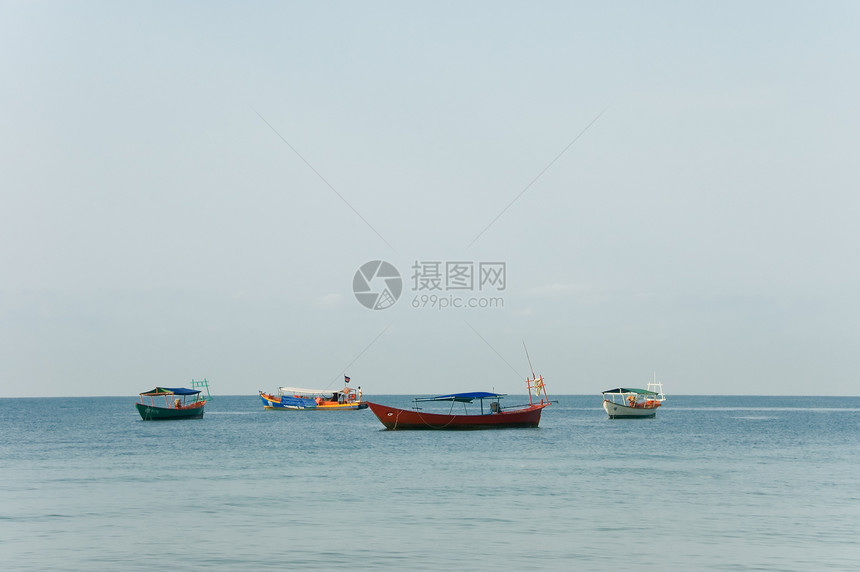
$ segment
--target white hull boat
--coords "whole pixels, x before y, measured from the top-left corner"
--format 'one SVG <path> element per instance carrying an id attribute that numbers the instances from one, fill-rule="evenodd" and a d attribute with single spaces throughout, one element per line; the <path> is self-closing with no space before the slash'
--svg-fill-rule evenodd
<path id="1" fill-rule="evenodd" d="M 665 399 L 661 383 L 657 382 L 655 373 L 654 381 L 648 383 L 647 389 L 627 388 L 616 388 L 602 392 L 604 409 L 611 419 L 622 418 L 652 418 L 656 416 L 656 412 Z"/>
<path id="2" fill-rule="evenodd" d="M 608 400 L 604 400 L 603 407 L 611 419 L 620 418 L 640 418 L 655 417 L 658 406 L 644 407 L 632 407 L 612 402 Z"/>

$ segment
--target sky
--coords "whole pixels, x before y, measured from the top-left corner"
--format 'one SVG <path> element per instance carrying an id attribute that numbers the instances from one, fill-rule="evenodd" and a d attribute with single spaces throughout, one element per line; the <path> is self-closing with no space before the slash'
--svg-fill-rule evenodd
<path id="1" fill-rule="evenodd" d="M 617 386 L 642 387 L 656 374 L 667 394 L 859 395 L 860 391 L 860 161 L 860 6 L 855 2 L 82 2 L 0 2 L 0 397 L 133 395 L 157 385 L 182 386 L 206 377 L 213 394 L 251 395 L 286 385 L 337 389 L 346 374 L 366 394 L 426 394 L 481 390 L 523 394 L 531 370 L 545 378 L 549 394 L 596 394 Z M 354 293 L 362 267 L 365 294 L 393 293 L 381 309 L 366 308 Z M 394 269 L 397 275 L 377 276 L 376 268 Z"/>

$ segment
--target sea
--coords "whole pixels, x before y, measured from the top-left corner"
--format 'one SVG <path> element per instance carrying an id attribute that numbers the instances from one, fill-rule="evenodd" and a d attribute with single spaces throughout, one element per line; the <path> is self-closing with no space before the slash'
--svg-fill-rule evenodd
<path id="1" fill-rule="evenodd" d="M 331 412 L 264 411 L 258 395 L 212 396 L 202 420 L 142 421 L 133 405 L 138 396 L 81 398 L 0 398 L 0 568 L 5 571 L 86 570 L 519 570 L 860 570 L 860 397 L 724 396 L 669 396 L 653 419 L 612 420 L 602 411 L 600 394 L 560 396 L 544 412 L 539 428 L 466 431 L 386 431 L 370 410 Z M 365 395 L 366 399 L 408 408 L 412 398 L 400 395 Z M 527 397 L 507 396 L 510 404 Z"/>

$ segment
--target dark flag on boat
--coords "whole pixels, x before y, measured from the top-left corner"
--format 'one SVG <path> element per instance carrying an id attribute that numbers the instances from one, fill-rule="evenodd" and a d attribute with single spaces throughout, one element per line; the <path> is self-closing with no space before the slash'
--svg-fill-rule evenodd
<path id="1" fill-rule="evenodd" d="M 344 376 L 345 383 L 349 383 L 350 381 L 350 377 L 349 377 L 345 375 Z"/>

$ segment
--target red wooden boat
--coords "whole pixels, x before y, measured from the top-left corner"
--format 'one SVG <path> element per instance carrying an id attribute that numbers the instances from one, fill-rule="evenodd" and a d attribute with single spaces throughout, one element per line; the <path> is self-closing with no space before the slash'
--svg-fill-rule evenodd
<path id="1" fill-rule="evenodd" d="M 542 376 L 527 380 L 529 395 L 529 403 L 508 408 L 501 407 L 500 400 L 505 394 L 482 392 L 475 392 L 451 394 L 427 398 L 415 398 L 412 410 L 396 408 L 368 401 L 369 407 L 388 430 L 409 429 L 427 429 L 446 430 L 469 429 L 529 428 L 538 427 L 542 410 L 550 404 L 546 394 Z M 448 412 L 431 412 L 423 410 L 420 405 L 428 402 L 451 402 Z M 480 413 L 467 411 L 466 405 L 472 403 L 479 400 Z M 463 413 L 454 412 L 455 404 L 463 404 Z M 489 401 L 489 407 L 485 409 L 484 400 Z"/>

